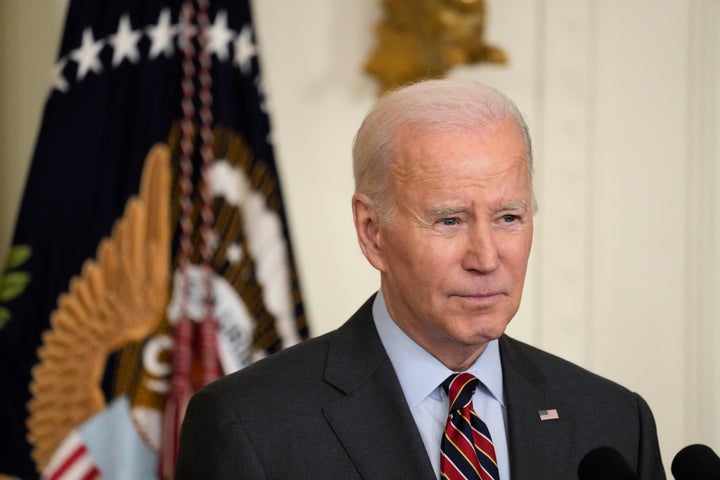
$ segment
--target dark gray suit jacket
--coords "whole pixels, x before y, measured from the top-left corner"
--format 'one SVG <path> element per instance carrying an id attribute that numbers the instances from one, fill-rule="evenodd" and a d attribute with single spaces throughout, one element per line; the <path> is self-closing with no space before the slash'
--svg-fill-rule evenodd
<path id="1" fill-rule="evenodd" d="M 435 475 L 395 373 L 372 322 L 372 297 L 340 329 L 269 357 L 206 387 L 191 399 L 183 425 L 175 479 L 391 479 L 434 480 Z M 578 463 L 586 453 L 597 446 L 612 446 L 621 453 L 642 480 L 665 480 L 651 409 L 637 394 L 554 356 L 503 335 L 500 342 L 509 431 L 508 437 L 512 480 L 576 480 Z M 538 410 L 556 409 L 560 419 L 541 421 Z"/>

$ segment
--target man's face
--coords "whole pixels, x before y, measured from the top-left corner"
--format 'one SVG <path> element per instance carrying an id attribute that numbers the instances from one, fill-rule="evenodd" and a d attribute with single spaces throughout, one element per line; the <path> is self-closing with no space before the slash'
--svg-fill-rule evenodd
<path id="1" fill-rule="evenodd" d="M 519 307 L 532 239 L 533 223 L 533 201 L 525 149 L 518 127 L 510 120 L 505 120 L 483 130 L 433 134 L 407 127 L 401 132 L 391 176 L 395 215 L 390 223 L 381 223 L 377 230 L 378 256 L 377 268 L 381 271 L 382 287 L 391 316 L 408 335 L 438 358 L 467 354 L 476 358 L 484 349 L 487 342 L 500 336 Z"/>

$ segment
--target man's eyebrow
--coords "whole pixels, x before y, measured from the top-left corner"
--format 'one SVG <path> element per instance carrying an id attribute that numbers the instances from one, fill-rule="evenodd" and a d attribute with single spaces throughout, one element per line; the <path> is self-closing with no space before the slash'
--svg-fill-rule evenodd
<path id="1" fill-rule="evenodd" d="M 528 203 L 523 200 L 518 200 L 502 205 L 499 210 L 505 210 L 518 211 L 516 210 L 527 211 L 528 209 Z"/>
<path id="2" fill-rule="evenodd" d="M 455 215 L 466 210 L 466 208 L 462 207 L 443 206 L 441 207 L 437 207 L 431 208 L 426 211 L 426 214 L 431 217 L 443 217 Z"/>

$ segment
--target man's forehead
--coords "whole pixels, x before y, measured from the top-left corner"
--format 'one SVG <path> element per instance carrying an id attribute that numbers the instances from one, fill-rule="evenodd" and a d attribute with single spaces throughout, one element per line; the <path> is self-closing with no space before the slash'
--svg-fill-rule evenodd
<path id="1" fill-rule="evenodd" d="M 401 152 L 391 166 L 389 172 L 393 183 L 403 184 L 412 183 L 413 185 L 424 184 L 429 187 L 441 188 L 454 188 L 462 186 L 483 185 L 490 187 L 496 182 L 512 182 L 514 178 L 519 182 L 523 182 L 530 177 L 528 161 L 526 156 L 521 152 L 515 155 L 486 159 L 472 151 L 464 156 L 445 156 L 434 153 L 427 153 L 420 150 L 413 152 Z"/>
<path id="2" fill-rule="evenodd" d="M 511 118 L 482 127 L 474 127 L 442 128 L 434 130 L 426 126 L 419 126 L 407 125 L 400 129 L 394 139 L 391 150 L 391 162 L 393 168 L 411 168 L 418 159 L 429 158 L 433 155 L 441 154 L 444 150 L 451 151 L 460 143 L 468 143 L 477 149 L 507 149 L 510 156 L 517 157 L 525 166 L 529 164 L 527 153 L 521 132 Z M 411 156 L 413 162 L 407 162 Z M 470 148 L 467 153 L 473 153 Z"/>

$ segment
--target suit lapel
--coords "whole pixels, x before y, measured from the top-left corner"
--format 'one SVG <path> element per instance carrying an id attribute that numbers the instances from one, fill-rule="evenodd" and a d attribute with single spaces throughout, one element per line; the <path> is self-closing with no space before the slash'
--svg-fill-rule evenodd
<path id="1" fill-rule="evenodd" d="M 326 419 L 364 479 L 405 478 L 435 480 L 431 464 L 395 373 L 375 329 L 371 314 L 372 296 L 338 332 L 330 347 L 325 373 L 325 380 L 346 395 L 342 398 L 328 404 L 322 409 Z M 575 416 L 571 406 L 545 393 L 545 377 L 527 356 L 521 343 L 503 335 L 500 341 L 500 347 L 508 421 L 508 442 L 512 479 L 554 480 L 561 478 L 575 467 L 569 465 Z M 539 411 L 556 409 L 559 419 L 541 420 Z"/>
<path id="2" fill-rule="evenodd" d="M 325 406 L 323 412 L 328 422 L 356 466 L 362 477 L 368 479 L 399 478 L 434 479 L 434 474 L 425 449 L 395 373 L 376 332 L 371 314 L 372 297 L 339 331 L 330 348 L 325 375 L 326 381 L 347 395 Z"/>
<path id="3" fill-rule="evenodd" d="M 513 479 L 532 478 L 536 480 L 553 480 L 564 477 L 568 471 L 572 471 L 572 466 L 568 465 L 573 435 L 574 413 L 570 406 L 546 394 L 544 376 L 525 355 L 519 342 L 503 336 L 500 341 L 500 346 L 508 421 L 508 442 L 510 457 L 511 475 Z M 540 410 L 557 410 L 558 419 L 541 419 Z"/>

